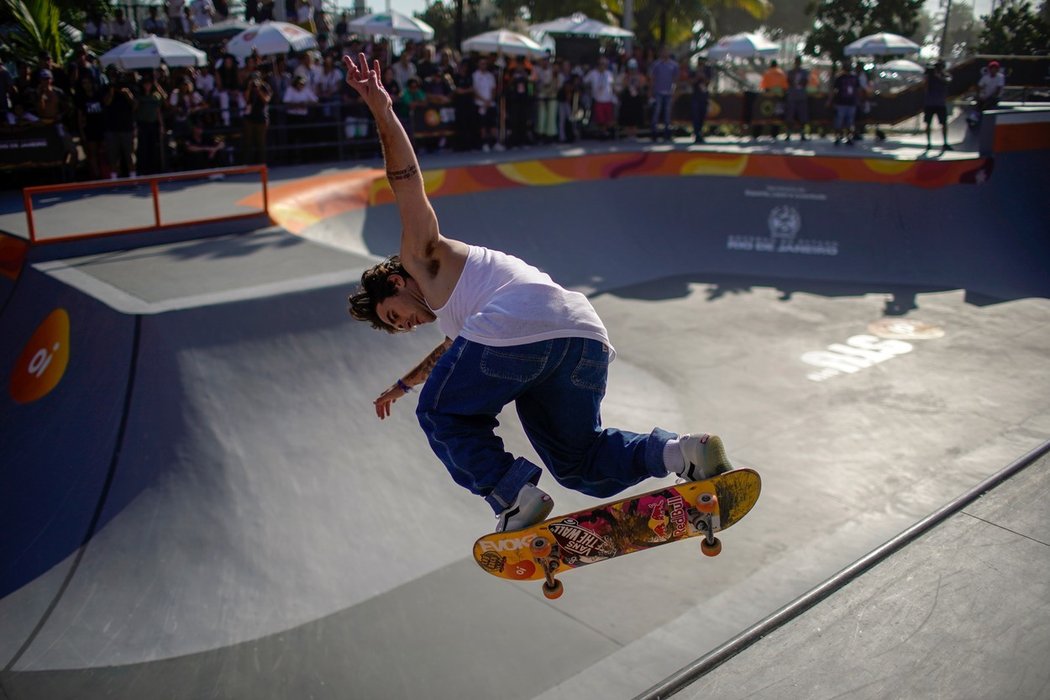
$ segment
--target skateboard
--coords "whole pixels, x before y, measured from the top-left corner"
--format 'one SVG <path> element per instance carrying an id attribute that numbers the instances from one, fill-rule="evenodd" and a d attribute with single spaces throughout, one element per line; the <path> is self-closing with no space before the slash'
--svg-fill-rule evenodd
<path id="1" fill-rule="evenodd" d="M 702 537 L 699 548 L 706 556 L 715 556 L 721 552 L 721 541 L 714 535 L 738 522 L 755 505 L 761 490 L 761 478 L 755 470 L 743 468 L 730 471 L 706 480 L 685 482 L 553 518 L 523 529 L 485 535 L 476 541 L 473 552 L 478 565 L 493 576 L 516 581 L 543 580 L 543 594 L 550 599 L 560 598 L 565 588 L 555 574 L 620 556 L 692 537 Z"/>

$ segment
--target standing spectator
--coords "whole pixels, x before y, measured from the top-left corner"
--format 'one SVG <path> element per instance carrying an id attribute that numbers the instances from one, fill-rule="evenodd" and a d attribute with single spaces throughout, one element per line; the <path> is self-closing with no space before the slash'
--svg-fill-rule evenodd
<path id="1" fill-rule="evenodd" d="M 137 135 L 136 156 L 139 173 L 143 175 L 160 173 L 164 170 L 163 163 L 162 149 L 164 126 L 162 109 L 168 98 L 167 94 L 157 84 L 152 72 L 143 75 L 140 93 L 135 101 L 134 113 Z"/>
<path id="2" fill-rule="evenodd" d="M 39 82 L 36 95 L 36 113 L 42 122 L 52 124 L 60 142 L 63 146 L 66 162 L 75 165 L 78 159 L 76 147 L 70 134 L 66 131 L 65 121 L 69 108 L 68 98 L 64 90 L 55 86 L 52 72 L 48 69 L 44 69 L 39 72 Z"/>
<path id="3" fill-rule="evenodd" d="M 8 57 L 5 51 L 0 51 L 0 125 L 6 124 L 8 114 L 11 110 L 12 104 L 11 98 L 15 95 L 15 85 L 14 80 L 8 69 L 6 64 Z"/>
<path id="4" fill-rule="evenodd" d="M 933 67 L 926 70 L 925 81 L 924 115 L 926 142 L 926 152 L 932 148 L 931 135 L 933 117 L 936 116 L 941 127 L 943 140 L 942 151 L 953 150 L 948 141 L 947 96 L 948 88 L 951 78 L 946 69 L 946 63 L 942 60 L 938 60 Z"/>
<path id="5" fill-rule="evenodd" d="M 633 138 L 637 137 L 638 130 L 645 126 L 645 116 L 644 111 L 648 93 L 647 79 L 639 70 L 639 65 L 637 59 L 631 58 L 627 62 L 627 69 L 621 79 L 619 92 L 620 102 L 619 123 L 624 129 L 627 136 Z"/>
<path id="6" fill-rule="evenodd" d="M 428 103 L 426 94 L 418 77 L 413 77 L 408 80 L 406 88 L 401 92 L 400 99 L 402 105 L 401 112 L 404 116 L 403 124 L 409 137 L 412 141 L 414 146 L 418 149 L 415 139 L 416 112 L 426 109 Z"/>
<path id="7" fill-rule="evenodd" d="M 262 78 L 261 73 L 252 73 L 249 77 L 244 93 L 245 113 L 243 124 L 242 144 L 243 152 L 243 163 L 258 164 L 266 162 L 266 142 L 269 119 L 269 105 L 272 95 L 271 88 Z"/>
<path id="8" fill-rule="evenodd" d="M 406 47 L 397 60 L 392 66 L 394 77 L 400 87 L 405 88 L 411 78 L 418 77 L 416 65 L 412 62 L 413 49 L 410 47 Z"/>
<path id="9" fill-rule="evenodd" d="M 205 101 L 211 104 L 217 102 L 217 80 L 215 74 L 213 73 L 210 65 L 206 64 L 196 69 L 193 78 L 196 91 L 198 92 Z"/>
<path id="10" fill-rule="evenodd" d="M 760 90 L 778 95 L 784 95 L 788 87 L 788 82 L 787 77 L 783 70 L 780 68 L 777 60 L 772 60 L 763 75 L 760 82 Z"/>
<path id="11" fill-rule="evenodd" d="M 838 145 L 844 141 L 848 145 L 854 145 L 853 132 L 856 111 L 858 100 L 859 86 L 857 78 L 849 61 L 845 61 L 834 80 L 827 104 L 835 108 L 833 127 L 836 133 L 834 144 Z"/>
<path id="12" fill-rule="evenodd" d="M 333 56 L 329 54 L 323 58 L 323 65 L 316 83 L 315 91 L 323 108 L 323 114 L 326 120 L 332 120 L 340 117 L 340 106 L 344 83 L 344 75 L 341 68 L 337 67 Z"/>
<path id="13" fill-rule="evenodd" d="M 667 141 L 672 141 L 671 124 L 671 110 L 679 69 L 677 62 L 673 60 L 667 46 L 661 46 L 659 59 L 652 64 L 649 71 L 650 91 L 650 100 L 654 106 L 651 121 L 651 130 L 652 139 L 655 143 L 659 137 L 658 126 L 662 119 L 664 127 L 664 136 Z"/>
<path id="14" fill-rule="evenodd" d="M 303 77 L 307 86 L 316 93 L 321 76 L 322 69 L 318 63 L 319 55 L 314 51 L 307 51 L 303 55 L 301 60 L 294 70 L 293 77 Z M 406 83 L 399 83 L 403 87 Z"/>
<path id="15" fill-rule="evenodd" d="M 129 74 L 120 74 L 116 82 L 111 82 L 107 87 L 102 100 L 105 119 L 105 143 L 106 155 L 110 169 L 110 178 L 125 177 L 136 177 L 133 147 L 134 133 L 134 115 L 135 97 L 132 91 L 133 80 Z"/>
<path id="16" fill-rule="evenodd" d="M 292 161 L 301 162 L 302 156 L 302 145 L 308 141 L 306 130 L 310 122 L 310 108 L 317 104 L 317 97 L 313 90 L 308 86 L 305 77 L 297 74 L 294 78 L 292 84 L 283 97 L 286 108 L 289 147 L 292 151 Z"/>
<path id="17" fill-rule="evenodd" d="M 496 145 L 502 151 L 502 146 L 498 141 L 498 107 L 496 101 L 496 78 L 490 70 L 487 58 L 479 58 L 476 70 L 472 75 L 472 83 L 474 91 L 474 100 L 477 111 L 477 119 L 483 151 L 488 152 Z"/>
<path id="18" fill-rule="evenodd" d="M 478 127 L 476 122 L 477 108 L 474 102 L 474 91 L 471 67 L 465 59 L 459 63 L 453 77 L 454 87 L 452 95 L 452 102 L 455 113 L 453 144 L 453 150 L 460 151 L 466 151 L 473 150 L 478 147 Z"/>
<path id="19" fill-rule="evenodd" d="M 532 96 L 531 73 L 526 64 L 523 56 L 519 56 L 508 68 L 507 75 L 504 86 L 504 91 L 507 114 L 507 125 L 509 132 L 506 146 L 511 147 L 526 146 L 529 142 L 529 118 Z"/>
<path id="20" fill-rule="evenodd" d="M 110 36 L 109 24 L 105 19 L 104 15 L 94 12 L 89 12 L 82 33 L 83 41 L 90 43 L 108 43 Z"/>
<path id="21" fill-rule="evenodd" d="M 242 94 L 240 76 L 235 57 L 227 53 L 223 57 L 216 73 L 216 90 L 217 100 L 220 110 L 221 121 L 224 126 L 230 126 L 233 119 L 232 109 L 235 104 L 238 117 L 240 113 L 240 101 Z"/>
<path id="22" fill-rule="evenodd" d="M 709 106 L 710 83 L 712 79 L 712 72 L 705 59 L 700 57 L 692 77 L 691 111 L 693 123 L 694 143 L 699 144 L 704 143 L 704 129 Z"/>
<path id="23" fill-rule="evenodd" d="M 215 17 L 217 13 L 214 5 L 211 0 L 192 0 L 189 7 L 191 23 L 191 29 L 195 31 L 212 26 Z"/>
<path id="24" fill-rule="evenodd" d="M 872 104 L 871 99 L 874 94 L 874 85 L 868 74 L 863 68 L 863 63 L 857 62 L 854 68 L 858 88 L 857 95 L 857 106 L 854 121 L 854 141 L 862 140 L 865 129 L 867 117 L 870 113 Z"/>
<path id="25" fill-rule="evenodd" d="M 558 135 L 557 118 L 558 109 L 557 100 L 557 77 L 551 64 L 549 54 L 544 54 L 533 69 L 532 78 L 535 90 L 536 108 L 536 120 L 535 131 L 540 141 L 544 143 L 549 143 L 555 141 Z"/>
<path id="26" fill-rule="evenodd" d="M 810 79 L 810 72 L 802 66 L 801 56 L 795 56 L 793 67 L 787 73 L 787 91 L 784 117 L 786 133 L 785 140 L 790 141 L 792 123 L 797 124 L 801 141 L 807 141 L 805 130 L 808 123 L 808 94 L 807 90 Z"/>
<path id="27" fill-rule="evenodd" d="M 1005 87 L 1005 77 L 1000 70 L 1000 63 L 994 60 L 988 63 L 986 71 L 982 75 L 977 84 L 977 109 L 979 113 L 996 108 Z"/>
<path id="28" fill-rule="evenodd" d="M 562 64 L 562 69 L 559 74 L 558 105 L 558 117 L 559 143 L 574 143 L 579 137 L 578 126 L 578 118 L 581 95 L 581 78 L 571 70 L 571 63 L 566 59 Z"/>
<path id="29" fill-rule="evenodd" d="M 615 136 L 615 77 L 610 69 L 608 60 L 605 56 L 601 56 L 596 67 L 592 68 L 585 76 L 583 81 L 592 98 L 592 113 L 590 122 L 592 126 L 598 129 L 602 138 Z"/>
<path id="30" fill-rule="evenodd" d="M 158 16 L 158 6 L 150 6 L 148 9 L 148 16 L 143 22 L 142 26 L 144 34 L 162 37 L 166 36 L 168 28 L 166 22 Z"/>
<path id="31" fill-rule="evenodd" d="M 166 0 L 165 5 L 167 11 L 168 25 L 168 33 L 171 37 L 176 38 L 184 36 L 189 33 L 186 23 L 185 12 L 185 0 Z"/>
<path id="32" fill-rule="evenodd" d="M 186 75 L 179 87 L 171 92 L 169 98 L 169 104 L 172 109 L 172 130 L 176 140 L 185 140 L 189 133 L 191 119 L 201 120 L 200 113 L 208 108 L 200 94 L 196 92 L 193 81 Z"/>
<path id="33" fill-rule="evenodd" d="M 125 16 L 123 9 L 118 7 L 114 12 L 114 19 L 109 23 L 110 35 L 114 44 L 122 43 L 131 39 L 137 36 L 137 31 L 133 22 Z"/>
<path id="34" fill-rule="evenodd" d="M 271 98 L 269 104 L 268 114 L 271 124 L 275 127 L 272 132 L 275 145 L 279 153 L 283 153 L 287 143 L 287 119 L 283 102 L 283 98 L 292 83 L 292 77 L 286 66 L 285 56 L 275 56 L 271 70 L 265 75 L 265 79 L 270 88 Z"/>
<path id="35" fill-rule="evenodd" d="M 97 180 L 102 178 L 102 156 L 105 131 L 105 118 L 99 84 L 89 73 L 81 73 L 80 86 L 76 93 L 74 102 L 77 110 L 78 124 L 81 145 L 84 150 L 89 179 Z"/>

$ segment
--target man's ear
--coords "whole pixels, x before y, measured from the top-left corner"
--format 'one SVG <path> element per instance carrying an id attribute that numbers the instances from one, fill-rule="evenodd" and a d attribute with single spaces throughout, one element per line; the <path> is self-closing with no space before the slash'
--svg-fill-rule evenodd
<path id="1" fill-rule="evenodd" d="M 396 290 L 398 290 L 406 286 L 406 279 L 402 275 L 395 273 L 388 276 L 388 284 L 392 285 Z"/>

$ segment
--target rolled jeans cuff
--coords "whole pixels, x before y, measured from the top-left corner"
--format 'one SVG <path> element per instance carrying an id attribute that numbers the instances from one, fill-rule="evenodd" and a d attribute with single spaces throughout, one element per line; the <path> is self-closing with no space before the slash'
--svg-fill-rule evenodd
<path id="1" fill-rule="evenodd" d="M 514 460 L 510 467 L 493 489 L 485 498 L 494 511 L 498 515 L 508 508 L 516 499 L 520 491 L 526 483 L 537 484 L 541 473 L 541 469 L 524 458 L 519 457 Z"/>

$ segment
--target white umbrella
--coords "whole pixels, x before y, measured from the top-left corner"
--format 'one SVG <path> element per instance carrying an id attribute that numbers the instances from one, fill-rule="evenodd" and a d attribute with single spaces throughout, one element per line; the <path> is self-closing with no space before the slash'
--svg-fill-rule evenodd
<path id="1" fill-rule="evenodd" d="M 779 45 L 756 33 L 745 32 L 720 38 L 715 44 L 707 49 L 706 54 L 708 58 L 718 60 L 729 57 L 752 58 L 758 56 L 776 55 L 779 51 Z"/>
<path id="2" fill-rule="evenodd" d="M 316 37 L 308 31 L 294 24 L 276 21 L 268 21 L 247 29 L 232 37 L 227 44 L 226 50 L 235 57 L 242 58 L 249 56 L 255 51 L 262 56 L 283 54 L 293 51 L 306 51 L 317 47 Z"/>
<path id="3" fill-rule="evenodd" d="M 882 32 L 863 37 L 847 45 L 844 50 L 845 56 L 871 56 L 900 55 L 917 52 L 921 49 L 919 45 L 904 37 L 886 32 Z"/>
<path id="4" fill-rule="evenodd" d="M 103 66 L 114 65 L 124 71 L 159 67 L 162 62 L 170 66 L 199 66 L 208 64 L 207 54 L 187 44 L 176 40 L 150 35 L 142 38 L 130 40 L 115 47 L 101 56 L 100 61 Z"/>
<path id="5" fill-rule="evenodd" d="M 433 38 L 435 32 L 431 26 L 422 20 L 394 11 L 390 11 L 366 15 L 353 20 L 348 25 L 350 31 L 355 33 L 362 34 L 388 36 L 396 36 L 412 40 L 429 40 Z"/>
<path id="6" fill-rule="evenodd" d="M 924 67 L 912 61 L 905 59 L 896 59 L 887 62 L 880 65 L 880 69 L 900 73 L 922 73 L 926 71 Z"/>
<path id="7" fill-rule="evenodd" d="M 461 47 L 463 51 L 476 51 L 482 53 L 503 53 L 516 56 L 520 55 L 541 56 L 547 53 L 546 49 L 528 37 L 503 29 L 483 33 L 467 39 L 463 41 Z"/>
<path id="8" fill-rule="evenodd" d="M 606 24 L 577 12 L 570 16 L 560 18 L 547 22 L 531 25 L 528 29 L 533 36 L 547 35 L 586 36 L 608 38 L 629 38 L 634 36 L 634 32 L 612 25 Z"/>

